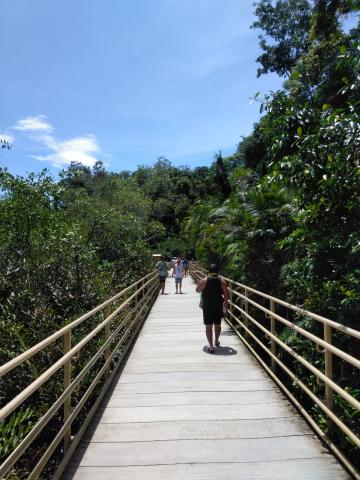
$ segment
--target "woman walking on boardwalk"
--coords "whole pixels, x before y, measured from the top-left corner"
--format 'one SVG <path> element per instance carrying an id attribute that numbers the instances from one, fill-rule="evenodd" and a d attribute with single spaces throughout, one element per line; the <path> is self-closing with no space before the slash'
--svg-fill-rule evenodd
<path id="1" fill-rule="evenodd" d="M 225 280 L 219 277 L 217 268 L 215 264 L 211 264 L 209 268 L 209 272 L 207 277 L 201 279 L 196 289 L 197 292 L 202 294 L 202 298 L 203 318 L 206 329 L 206 334 L 209 345 L 208 350 L 209 353 L 215 353 L 214 345 L 219 346 L 220 345 L 219 338 L 221 331 L 221 321 L 223 314 L 223 310 L 227 307 L 228 301 L 228 288 Z"/>

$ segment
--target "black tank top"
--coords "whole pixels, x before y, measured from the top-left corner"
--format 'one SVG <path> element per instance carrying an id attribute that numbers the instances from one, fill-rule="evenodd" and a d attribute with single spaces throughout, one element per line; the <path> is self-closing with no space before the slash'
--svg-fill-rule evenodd
<path id="1" fill-rule="evenodd" d="M 213 277 L 208 276 L 205 287 L 203 291 L 203 308 L 207 310 L 221 310 L 223 302 L 223 293 L 222 289 L 221 278 L 217 276 Z"/>

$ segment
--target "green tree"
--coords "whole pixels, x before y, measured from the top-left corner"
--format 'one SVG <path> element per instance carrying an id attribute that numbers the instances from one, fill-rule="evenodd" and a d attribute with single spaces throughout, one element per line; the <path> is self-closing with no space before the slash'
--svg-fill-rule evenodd
<path id="1" fill-rule="evenodd" d="M 277 0 L 274 6 L 272 0 L 261 0 L 255 3 L 255 15 L 259 18 L 252 24 L 252 28 L 261 29 L 264 33 L 259 34 L 260 46 L 264 53 L 256 59 L 261 65 L 257 72 L 258 76 L 271 72 L 274 72 L 283 77 L 287 77 L 303 52 L 306 50 L 307 43 L 311 18 L 311 3 L 307 0 Z"/>

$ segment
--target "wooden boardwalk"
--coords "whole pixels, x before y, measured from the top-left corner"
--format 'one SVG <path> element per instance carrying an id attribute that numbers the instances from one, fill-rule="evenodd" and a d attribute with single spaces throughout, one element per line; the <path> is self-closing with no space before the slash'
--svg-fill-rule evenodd
<path id="1" fill-rule="evenodd" d="M 327 451 L 289 402 L 225 324 L 216 355 L 206 353 L 202 313 L 198 306 L 199 298 L 191 278 L 184 279 L 184 295 L 174 295 L 173 279 L 168 278 L 166 288 L 168 295 L 159 296 L 122 373 L 117 380 L 87 434 L 78 448 L 64 476 L 64 480 L 122 480 L 174 480 L 186 478 L 190 480 L 253 480 L 277 479 L 343 480 L 351 478 Z"/>

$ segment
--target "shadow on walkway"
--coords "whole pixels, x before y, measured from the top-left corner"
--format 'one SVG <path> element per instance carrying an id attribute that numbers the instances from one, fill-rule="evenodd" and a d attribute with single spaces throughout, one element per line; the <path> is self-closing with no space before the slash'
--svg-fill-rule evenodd
<path id="1" fill-rule="evenodd" d="M 203 350 L 204 352 L 210 355 L 235 355 L 237 354 L 237 350 L 233 349 L 235 348 L 224 346 L 219 346 L 215 348 L 215 353 L 209 353 L 208 351 L 208 347 L 204 345 Z"/>

